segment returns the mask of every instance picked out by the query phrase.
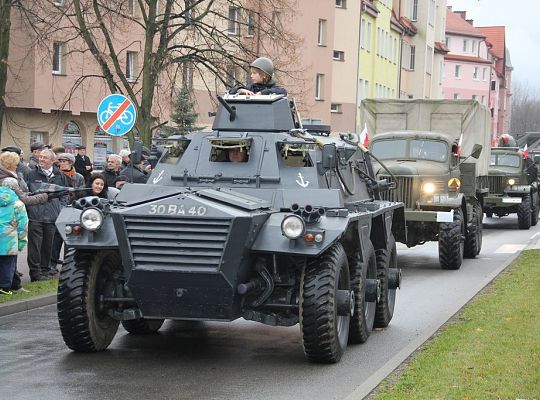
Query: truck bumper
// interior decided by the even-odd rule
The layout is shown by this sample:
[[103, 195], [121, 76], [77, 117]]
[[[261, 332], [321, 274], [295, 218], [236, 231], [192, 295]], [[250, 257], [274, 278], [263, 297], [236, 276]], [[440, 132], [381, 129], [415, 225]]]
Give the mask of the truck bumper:
[[483, 202], [484, 208], [511, 208], [515, 207], [522, 202], [522, 197], [499, 196], [483, 197]]
[[447, 211], [411, 211], [413, 210], [407, 211], [406, 209], [405, 213], [405, 217], [406, 221], [431, 222], [440, 223], [453, 222], [453, 210]]

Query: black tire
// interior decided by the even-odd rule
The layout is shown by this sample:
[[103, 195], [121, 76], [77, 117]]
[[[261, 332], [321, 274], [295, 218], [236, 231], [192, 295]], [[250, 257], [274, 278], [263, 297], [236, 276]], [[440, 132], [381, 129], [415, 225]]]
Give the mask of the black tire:
[[380, 249], [376, 250], [377, 273], [377, 277], [380, 281], [381, 291], [380, 299], [377, 303], [374, 324], [375, 328], [384, 328], [388, 326], [393, 316], [395, 303], [396, 289], [389, 289], [389, 269], [397, 269], [397, 253], [395, 239], [391, 234], [387, 245], [387, 249]]
[[336, 243], [320, 257], [309, 262], [302, 272], [300, 298], [300, 325], [302, 333], [304, 351], [308, 359], [313, 362], [324, 363], [334, 363], [339, 361], [347, 345], [349, 330], [350, 316], [338, 316], [336, 294], [338, 289], [350, 290], [350, 281], [347, 257], [341, 243]]
[[148, 335], [157, 333], [163, 324], [165, 319], [149, 319], [141, 318], [139, 319], [129, 320], [125, 320], [121, 322], [121, 323], [125, 330], [131, 334]]
[[473, 206], [473, 212], [471, 225], [467, 228], [466, 239], [464, 243], [464, 258], [474, 258], [480, 253], [482, 245], [482, 218], [483, 214], [482, 212], [481, 205], [476, 202]]
[[376, 301], [369, 302], [365, 300], [366, 292], [366, 279], [377, 279], [377, 266], [376, 255], [372, 243], [369, 241], [364, 258], [359, 251], [355, 252], [348, 260], [351, 277], [351, 287], [354, 291], [355, 299], [355, 307], [353, 315], [350, 320], [349, 335], [349, 343], [357, 344], [366, 342], [373, 329], [375, 317]]
[[108, 250], [90, 253], [86, 252], [78, 252], [73, 249], [69, 249], [64, 262], [59, 278], [57, 307], [60, 329], [65, 343], [70, 349], [80, 352], [95, 352], [105, 350], [112, 341], [118, 329], [119, 321], [112, 318], [105, 309], [100, 309], [98, 300], [101, 295], [111, 295], [115, 283], [113, 276], [121, 267], [121, 260], [117, 251]]
[[531, 223], [531, 198], [529, 195], [525, 195], [522, 199], [522, 202], [518, 206], [517, 212], [518, 220], [518, 229], [530, 229]]
[[538, 223], [539, 217], [539, 213], [538, 194], [536, 193], [532, 195], [531, 218], [531, 226], [536, 226]]
[[493, 217], [493, 213], [491, 212], [487, 212], [485, 213], [487, 218], [491, 218]]
[[458, 209], [454, 211], [453, 223], [441, 223], [439, 226], [439, 236], [438, 240], [439, 254], [439, 261], [442, 269], [455, 270], [459, 269], [462, 264], [464, 253], [464, 224], [462, 210]]

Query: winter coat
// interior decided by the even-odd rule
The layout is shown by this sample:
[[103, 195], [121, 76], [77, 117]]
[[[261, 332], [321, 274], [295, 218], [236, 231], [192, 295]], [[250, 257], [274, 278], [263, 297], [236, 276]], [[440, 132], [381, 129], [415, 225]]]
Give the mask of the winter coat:
[[137, 166], [128, 165], [127, 167], [122, 170], [120, 174], [126, 176], [128, 182], [139, 183], [146, 183], [149, 177], [148, 173], [147, 172], [136, 167]]
[[114, 171], [107, 169], [106, 168], [103, 172], [103, 176], [105, 177], [106, 181], [108, 187], [114, 187], [114, 183], [115, 179], [119, 176], [119, 171]]
[[75, 162], [74, 166], [76, 171], [83, 176], [86, 182], [90, 179], [92, 168], [89, 170], [86, 169], [86, 166], [92, 166], [92, 164], [88, 156], [82, 156], [77, 154], [75, 157]]
[[251, 91], [257, 94], [258, 93], [265, 95], [274, 94], [283, 95], [287, 96], [287, 91], [283, 88], [276, 85], [274, 81], [271, 81], [266, 84], [256, 84], [252, 83], [244, 85], [238, 85], [230, 89], [229, 92], [231, 94], [235, 94], [241, 89], [246, 89]]
[[0, 188], [0, 255], [15, 255], [24, 248], [27, 242], [28, 218], [24, 204], [18, 198], [14, 191], [4, 186]]
[[[67, 194], [59, 198], [54, 198], [43, 204], [32, 205], [28, 207], [28, 216], [31, 221], [46, 223], [54, 223], [60, 212], [63, 206], [67, 205], [69, 199]], [[42, 168], [38, 166], [37, 169], [31, 171], [28, 176], [28, 185], [31, 192], [34, 192], [39, 189], [42, 189], [43, 184], [52, 184], [66, 187], [70, 187], [70, 183], [67, 176], [60, 172], [56, 166], [53, 167], [53, 176], [48, 178]]]
[[26, 184], [20, 177], [15, 177], [15, 175], [0, 165], [0, 186], [8, 187], [14, 191], [17, 195], [24, 205], [29, 206], [37, 204], [44, 203], [48, 200], [48, 195], [43, 193], [44, 194], [31, 195], [27, 193], [28, 189]]
[[29, 159], [28, 166], [30, 170], [32, 170], [36, 169], [39, 165], [39, 160], [36, 158], [32, 156]]

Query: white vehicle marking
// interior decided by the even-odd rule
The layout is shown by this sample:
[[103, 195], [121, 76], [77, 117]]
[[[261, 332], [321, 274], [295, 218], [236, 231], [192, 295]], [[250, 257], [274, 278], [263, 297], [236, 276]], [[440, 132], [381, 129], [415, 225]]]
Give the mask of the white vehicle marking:
[[153, 179], [153, 184], [156, 184], [163, 179], [164, 170], [161, 170], [158, 176], [154, 178]]
[[298, 178], [296, 181], [299, 185], [303, 187], [307, 187], [308, 186], [310, 182], [307, 180], [304, 181], [304, 179], [301, 173], [298, 173], [298, 177], [300, 180], [299, 182]]

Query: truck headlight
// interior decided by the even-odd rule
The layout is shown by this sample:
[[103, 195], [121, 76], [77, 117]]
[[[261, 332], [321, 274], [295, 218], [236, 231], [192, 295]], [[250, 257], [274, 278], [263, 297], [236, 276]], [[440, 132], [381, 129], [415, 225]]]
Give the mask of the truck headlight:
[[104, 216], [100, 209], [93, 208], [88, 208], [84, 210], [81, 214], [80, 221], [81, 219], [81, 225], [87, 230], [91, 231], [95, 231], [99, 229], [102, 225], [104, 220]]
[[433, 194], [435, 191], [435, 185], [431, 182], [427, 182], [422, 185], [422, 192], [425, 194]]
[[289, 215], [284, 218], [281, 224], [281, 229], [283, 235], [290, 239], [295, 239], [299, 237], [304, 233], [305, 229], [305, 224], [304, 220], [300, 217], [296, 215]]
[[509, 180], [508, 178], [508, 182], [507, 180], [508, 185], [512, 186], [516, 184], [516, 180], [514, 178], [510, 178]]

